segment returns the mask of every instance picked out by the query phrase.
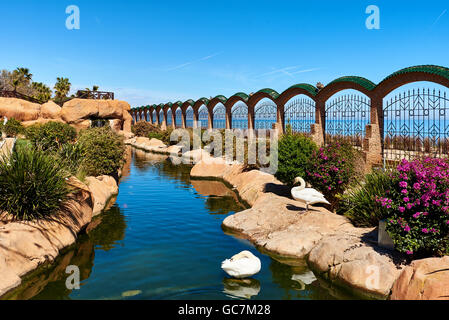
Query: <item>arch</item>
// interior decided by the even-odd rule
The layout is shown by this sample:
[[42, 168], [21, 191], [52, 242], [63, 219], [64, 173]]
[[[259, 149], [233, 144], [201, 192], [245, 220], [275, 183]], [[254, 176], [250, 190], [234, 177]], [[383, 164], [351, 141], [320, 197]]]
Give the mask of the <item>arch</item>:
[[304, 95], [308, 97], [313, 100], [314, 100], [318, 90], [316, 87], [308, 84], [297, 84], [292, 86], [283, 92], [277, 99], [277, 103], [284, 105], [290, 100], [294, 97], [298, 95]]
[[175, 127], [178, 128], [182, 128], [183, 126], [183, 121], [182, 116], [183, 118], [183, 113], [181, 107], [178, 107], [175, 112]]
[[154, 108], [152, 112], [152, 123], [157, 125], [158, 123], [159, 125], [158, 119], [159, 119], [157, 110]]
[[402, 69], [391, 74], [379, 83], [374, 91], [378, 97], [383, 98], [396, 89], [404, 85], [415, 82], [426, 81], [436, 83], [449, 88], [449, 68], [433, 65], [422, 65], [418, 66], [415, 66]]
[[373, 95], [373, 91], [376, 86], [374, 83], [367, 79], [362, 77], [352, 76], [346, 76], [337, 79], [333, 81], [327, 85], [321, 90], [317, 93], [316, 97], [316, 101], [320, 101], [325, 102], [330, 98], [337, 93], [341, 91], [350, 89], [358, 91], [362, 93], [371, 98]]
[[198, 109], [198, 123], [197, 127], [207, 129], [209, 126], [209, 111], [206, 105], [205, 104], [201, 104], [203, 105]]
[[244, 130], [248, 129], [248, 117], [249, 117], [247, 104], [244, 102], [239, 100], [232, 106], [231, 111], [231, 127], [234, 129], [240, 129]]
[[188, 106], [185, 111], [186, 119], [186, 127], [189, 128], [193, 128], [194, 126], [194, 110], [192, 106]]
[[366, 126], [370, 123], [371, 109], [371, 99], [368, 97], [357, 92], [352, 92], [344, 94], [342, 93], [335, 97], [328, 100], [325, 106], [325, 142], [337, 141], [344, 140], [356, 147], [362, 148], [362, 144], [366, 134]]
[[279, 95], [275, 90], [269, 88], [265, 88], [260, 90], [254, 94], [250, 96], [249, 100], [248, 101], [248, 105], [249, 107], [254, 106], [260, 102], [261, 100], [266, 98], [275, 102]]
[[167, 127], [173, 125], [173, 113], [171, 108], [167, 108], [169, 109], [166, 112], [166, 123]]
[[311, 125], [316, 122], [316, 102], [307, 95], [301, 94], [300, 95], [292, 96], [287, 102], [284, 107], [284, 115], [285, 127], [289, 126], [293, 132], [298, 132], [308, 134], [310, 134], [311, 130]]
[[276, 103], [272, 100], [268, 98], [263, 98], [255, 105], [254, 110], [254, 129], [258, 130], [263, 129], [267, 130], [271, 130], [277, 122], [277, 107]]
[[158, 117], [158, 124], [161, 125], [165, 122], [164, 112], [163, 108], [159, 108]]
[[224, 104], [222, 103], [216, 103], [212, 111], [213, 113], [213, 128], [220, 129], [225, 129], [226, 127], [226, 108]]

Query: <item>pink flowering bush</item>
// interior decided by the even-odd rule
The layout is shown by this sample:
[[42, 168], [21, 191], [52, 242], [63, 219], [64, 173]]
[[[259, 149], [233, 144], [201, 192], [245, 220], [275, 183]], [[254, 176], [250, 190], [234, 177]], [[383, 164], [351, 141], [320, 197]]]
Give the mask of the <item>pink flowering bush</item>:
[[392, 188], [386, 192], [385, 196], [376, 198], [378, 203], [388, 210], [387, 231], [393, 240], [398, 251], [416, 256], [439, 255], [444, 255], [448, 253], [449, 237], [449, 160], [430, 158], [426, 158], [410, 162], [404, 159], [391, 175], [392, 183]]
[[309, 163], [307, 173], [307, 177], [312, 186], [322, 192], [334, 208], [338, 200], [337, 195], [343, 193], [350, 182], [356, 177], [355, 166], [355, 159], [358, 153], [349, 143], [332, 142], [316, 151], [314, 151], [309, 159]]

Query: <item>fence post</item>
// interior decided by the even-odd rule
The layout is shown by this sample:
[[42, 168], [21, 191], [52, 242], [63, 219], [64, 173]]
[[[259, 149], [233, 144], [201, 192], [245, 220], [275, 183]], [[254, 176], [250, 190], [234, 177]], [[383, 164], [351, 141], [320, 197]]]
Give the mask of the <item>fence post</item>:
[[378, 165], [382, 163], [382, 155], [383, 133], [383, 98], [378, 96], [371, 96], [370, 124], [366, 125], [366, 134], [365, 138], [363, 142], [363, 148], [364, 158], [366, 165], [366, 171], [369, 171], [374, 165]]
[[285, 105], [278, 102], [276, 102], [277, 108], [277, 117], [276, 128], [278, 131], [278, 135], [282, 135], [284, 133], [285, 129], [285, 117], [284, 113]]
[[320, 146], [324, 145], [325, 141], [325, 101], [317, 100], [315, 106], [316, 110], [315, 111], [315, 123], [311, 125], [311, 136], [314, 142], [319, 146]]
[[213, 129], [213, 125], [214, 117], [213, 110], [209, 110], [209, 108], [207, 108], [208, 112], [208, 130], [212, 130]]
[[176, 110], [173, 110], [172, 108], [171, 113], [171, 117], [172, 129], [176, 129], [176, 120], [175, 116]]
[[198, 111], [200, 110], [196, 109], [198, 110], [193, 109], [193, 123], [192, 127], [195, 129], [196, 128], [198, 128], [199, 117], [199, 113]]

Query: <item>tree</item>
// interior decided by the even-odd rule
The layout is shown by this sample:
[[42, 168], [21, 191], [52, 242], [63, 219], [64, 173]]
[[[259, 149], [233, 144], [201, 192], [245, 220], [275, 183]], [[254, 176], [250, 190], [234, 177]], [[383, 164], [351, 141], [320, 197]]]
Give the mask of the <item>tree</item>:
[[31, 95], [33, 93], [32, 91], [31, 84], [32, 76], [33, 76], [28, 68], [18, 67], [17, 69], [13, 71], [12, 76], [11, 82], [13, 89], [14, 93], [18, 91], [22, 93], [27, 95]]
[[63, 103], [66, 99], [71, 87], [71, 83], [70, 83], [68, 78], [58, 77], [56, 83], [54, 87], [55, 91], [55, 100], [59, 103]]
[[32, 87], [34, 91], [34, 98], [35, 98], [41, 101], [46, 102], [49, 100], [50, 100], [52, 93], [51, 89], [46, 85], [40, 82], [33, 82], [32, 85]]

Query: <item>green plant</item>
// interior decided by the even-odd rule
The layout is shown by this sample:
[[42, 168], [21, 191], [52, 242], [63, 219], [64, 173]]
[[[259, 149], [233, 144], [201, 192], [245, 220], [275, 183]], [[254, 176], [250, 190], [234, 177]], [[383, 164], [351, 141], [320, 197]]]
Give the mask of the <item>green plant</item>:
[[278, 169], [275, 175], [280, 181], [291, 185], [296, 177], [306, 177], [306, 174], [308, 166], [308, 162], [313, 153], [317, 148], [316, 144], [311, 139], [304, 135], [293, 133], [290, 128], [279, 140], [278, 147]]
[[56, 212], [64, 203], [70, 191], [66, 182], [67, 174], [61, 169], [61, 165], [52, 157], [39, 150], [25, 147], [16, 149], [12, 154], [9, 159], [5, 156], [0, 160], [0, 210], [9, 213], [14, 219], [21, 220], [29, 220], [48, 217]]
[[390, 190], [392, 186], [392, 182], [390, 177], [384, 170], [377, 169], [366, 175], [364, 179], [356, 180], [347, 191], [341, 195], [339, 207], [337, 213], [343, 214], [351, 220], [356, 226], [363, 227], [374, 227], [378, 226], [379, 221], [385, 219], [388, 215], [388, 210], [377, 202], [376, 199], [385, 196], [386, 192]]
[[351, 182], [358, 178], [355, 166], [357, 158], [361, 158], [360, 153], [347, 142], [330, 142], [324, 147], [322, 147], [318, 150], [313, 152], [311, 156], [308, 160], [307, 179], [313, 186], [324, 194], [326, 198], [331, 204], [333, 208], [336, 208], [338, 203], [338, 195], [343, 193]]
[[85, 172], [82, 164], [84, 159], [86, 155], [86, 152], [80, 143], [66, 143], [59, 148], [55, 154], [56, 157], [60, 159], [61, 163], [67, 171], [71, 174], [77, 176], [81, 181], [85, 176]]
[[124, 144], [123, 137], [114, 132], [108, 127], [103, 127], [99, 128], [92, 128], [81, 131], [78, 141], [85, 154], [82, 165], [87, 175], [97, 176], [104, 175], [115, 175], [124, 162], [125, 145]]
[[148, 122], [144, 121], [139, 121], [132, 126], [132, 132], [137, 136], [144, 137], [148, 137], [150, 133], [161, 133], [161, 130], [156, 126]]
[[59, 149], [63, 145], [72, 142], [76, 139], [77, 134], [75, 129], [69, 125], [64, 123], [58, 122], [49, 122], [45, 124], [39, 124], [29, 127], [26, 131], [27, 138], [32, 142], [35, 147], [44, 150], [55, 150]]
[[15, 137], [19, 134], [24, 132], [25, 129], [24, 128], [20, 121], [17, 120], [13, 118], [12, 118], [8, 120], [6, 124], [3, 125], [3, 130], [6, 135], [6, 137]]

